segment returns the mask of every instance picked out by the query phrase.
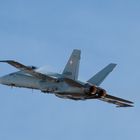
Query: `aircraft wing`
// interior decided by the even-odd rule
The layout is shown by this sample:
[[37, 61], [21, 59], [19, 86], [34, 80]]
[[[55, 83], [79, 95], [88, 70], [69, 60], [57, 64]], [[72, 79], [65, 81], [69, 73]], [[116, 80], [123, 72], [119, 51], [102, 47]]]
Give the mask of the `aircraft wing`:
[[4, 61], [0, 61], [1, 62], [7, 63], [13, 66], [22, 71], [24, 71], [24, 72], [29, 74], [35, 77], [40, 79], [44, 80], [48, 79], [46, 80], [55, 80], [55, 78], [49, 76], [38, 72], [34, 70], [30, 67], [24, 65], [18, 62], [11, 60], [2, 60]]
[[[34, 70], [30, 67], [24, 65], [18, 62], [11, 60], [2, 60], [4, 61], [0, 61], [1, 62], [7, 63], [13, 66], [22, 71], [24, 71], [24, 72], [29, 74], [37, 78], [44, 80], [46, 80], [46, 79], [51, 81], [56, 80], [58, 80], [56, 78], [52, 77], [49, 76], [41, 73]], [[72, 86], [81, 87], [79, 88], [83, 87], [83, 84], [79, 82], [72, 79], [66, 78], [66, 77], [62, 79], [67, 83]]]
[[100, 100], [110, 103], [118, 105], [115, 107], [133, 107], [133, 102], [120, 98], [107, 94], [106, 93], [105, 97], [101, 97]]

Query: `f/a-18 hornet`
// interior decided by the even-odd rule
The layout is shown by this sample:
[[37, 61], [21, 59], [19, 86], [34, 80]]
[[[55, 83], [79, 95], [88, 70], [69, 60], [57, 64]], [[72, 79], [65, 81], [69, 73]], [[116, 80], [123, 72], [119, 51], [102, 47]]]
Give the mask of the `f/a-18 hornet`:
[[6, 60], [0, 61], [1, 62], [7, 63], [19, 69], [19, 71], [12, 73], [11, 73], [0, 78], [0, 83], [5, 85], [19, 87], [34, 89], [38, 89], [44, 93], [52, 93], [56, 95], [58, 97], [66, 99], [79, 100], [96, 99], [117, 105], [117, 107], [131, 107], [133, 106], [133, 102], [120, 98], [110, 95], [103, 88], [99, 87], [100, 85], [113, 69], [115, 68], [116, 64], [110, 63], [112, 64], [107, 65], [106, 67], [96, 74], [86, 82], [82, 82], [78, 80], [79, 66], [80, 62], [81, 52], [80, 50], [74, 49], [72, 53], [62, 73], [63, 74], [53, 73], [48, 73], [40, 68], [38, 68], [34, 66], [26, 66], [18, 62], [11, 60]]

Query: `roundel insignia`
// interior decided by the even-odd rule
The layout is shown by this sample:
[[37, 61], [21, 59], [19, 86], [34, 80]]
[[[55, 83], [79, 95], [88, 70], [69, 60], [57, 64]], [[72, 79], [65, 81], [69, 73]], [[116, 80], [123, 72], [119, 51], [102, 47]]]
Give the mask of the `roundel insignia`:
[[71, 66], [73, 63], [72, 59], [70, 62]]

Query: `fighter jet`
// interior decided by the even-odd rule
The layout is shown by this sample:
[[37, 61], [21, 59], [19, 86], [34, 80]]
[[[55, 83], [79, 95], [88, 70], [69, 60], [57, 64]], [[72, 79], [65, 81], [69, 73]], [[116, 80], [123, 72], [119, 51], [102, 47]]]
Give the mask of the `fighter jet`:
[[18, 69], [18, 71], [13, 73], [11, 73], [0, 78], [0, 82], [1, 84], [10, 86], [15, 87], [19, 87], [39, 90], [44, 93], [50, 93], [54, 94], [58, 97], [66, 99], [79, 100], [97, 99], [103, 101], [114, 104], [118, 107], [133, 107], [133, 102], [120, 98], [110, 95], [108, 93], [105, 89], [101, 88], [100, 85], [114, 68], [115, 68], [116, 64], [112, 63], [108, 65], [92, 77], [86, 82], [81, 82], [83, 81], [78, 80], [79, 67], [81, 55], [81, 51], [77, 49], [74, 49], [62, 73], [61, 74], [57, 73], [49, 73], [45, 70], [41, 68], [38, 68], [34, 66], [26, 66], [20, 63], [13, 60], [4, 60], [0, 61], [0, 62], [7, 63]]

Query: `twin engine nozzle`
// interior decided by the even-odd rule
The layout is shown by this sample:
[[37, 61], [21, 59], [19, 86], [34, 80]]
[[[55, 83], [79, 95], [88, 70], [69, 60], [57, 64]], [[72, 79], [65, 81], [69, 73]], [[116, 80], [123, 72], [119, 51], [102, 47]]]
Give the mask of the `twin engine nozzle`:
[[94, 85], [86, 84], [84, 90], [85, 94], [86, 94], [90, 96], [96, 96], [98, 98], [105, 97], [107, 93], [106, 94], [106, 90], [103, 89]]

